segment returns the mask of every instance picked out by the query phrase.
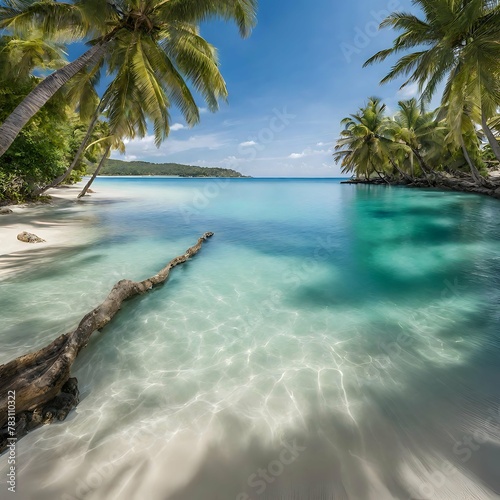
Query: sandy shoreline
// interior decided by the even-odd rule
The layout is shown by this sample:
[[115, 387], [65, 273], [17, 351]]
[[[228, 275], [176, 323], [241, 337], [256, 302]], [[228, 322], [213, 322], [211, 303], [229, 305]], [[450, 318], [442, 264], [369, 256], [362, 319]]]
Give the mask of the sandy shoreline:
[[[83, 200], [77, 200], [77, 196], [86, 182], [82, 182], [66, 188], [50, 189], [46, 194], [52, 197], [52, 202], [45, 204], [32, 204], [12, 205], [8, 207], [13, 213], [0, 216], [0, 277], [15, 271], [25, 268], [25, 263], [36, 261], [33, 257], [38, 257], [62, 248], [68, 248], [89, 242], [92, 238], [83, 228], [92, 224], [92, 213], [95, 208], [85, 202], [91, 198], [93, 201], [106, 200], [117, 197], [112, 193], [104, 192], [94, 193]], [[46, 241], [42, 243], [26, 243], [18, 240], [17, 235], [24, 231], [33, 233]]]
[[[88, 235], [82, 229], [92, 216], [92, 211], [85, 202], [90, 199], [94, 201], [100, 201], [121, 198], [127, 194], [110, 191], [93, 193], [82, 200], [77, 200], [77, 196], [87, 179], [69, 187], [48, 190], [46, 194], [52, 197], [52, 201], [47, 204], [31, 204], [13, 205], [6, 207], [14, 212], [6, 215], [0, 215], [0, 276], [6, 273], [6, 263], [17, 257], [27, 257], [48, 249], [67, 248], [80, 244], [88, 240]], [[17, 235], [24, 231], [35, 234], [46, 241], [42, 243], [26, 243], [18, 240]], [[72, 210], [76, 213], [74, 217], [67, 217], [63, 212]], [[500, 171], [493, 173], [492, 178], [500, 180]], [[495, 193], [495, 197], [500, 197]]]
[[[71, 239], [67, 224], [59, 224], [55, 221], [48, 220], [47, 211], [55, 209], [63, 203], [70, 203], [75, 200], [80, 187], [71, 186], [70, 188], [60, 189], [51, 189], [46, 193], [52, 197], [52, 202], [48, 204], [28, 204], [7, 206], [14, 213], [0, 216], [0, 258], [10, 254], [55, 246], [65, 246], [69, 244]], [[17, 241], [17, 235], [23, 231], [32, 232], [47, 242], [34, 244]]]

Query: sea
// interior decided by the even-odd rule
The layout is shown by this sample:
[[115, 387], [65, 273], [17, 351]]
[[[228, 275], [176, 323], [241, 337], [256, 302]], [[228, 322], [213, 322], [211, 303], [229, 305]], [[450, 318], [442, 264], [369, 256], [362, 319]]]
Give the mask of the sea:
[[81, 402], [65, 421], [38, 428], [16, 443], [16, 495], [7, 490], [8, 454], [0, 455], [0, 498], [51, 500], [331, 500], [500, 499], [500, 201], [479, 195], [398, 187], [341, 184], [340, 179], [193, 179], [149, 178], [98, 178], [92, 188], [98, 195], [36, 209], [39, 220], [79, 230], [75, 244], [11, 256], [3, 264], [11, 271], [0, 280], [0, 364], [45, 345], [59, 335], [72, 330], [85, 314], [100, 303], [120, 279], [141, 280], [153, 275], [210, 230], [214, 235], [194, 258], [173, 270], [166, 284], [126, 303], [108, 326], [94, 335], [71, 369], [79, 383]]

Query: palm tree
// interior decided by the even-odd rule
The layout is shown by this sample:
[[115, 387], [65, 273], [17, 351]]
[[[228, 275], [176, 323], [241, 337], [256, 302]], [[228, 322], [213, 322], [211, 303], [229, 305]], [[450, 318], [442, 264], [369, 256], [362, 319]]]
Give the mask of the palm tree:
[[385, 114], [386, 106], [381, 103], [379, 98], [371, 97], [365, 107], [359, 109], [358, 113], [349, 116], [341, 122], [344, 128], [337, 142], [334, 155], [335, 161], [341, 161], [342, 173], [353, 173], [358, 177], [369, 179], [375, 172], [382, 180], [391, 163], [391, 155], [395, 152], [394, 144], [388, 133]]
[[[199, 109], [186, 83], [165, 55], [166, 51], [172, 52], [171, 59], [180, 61], [179, 66], [183, 67], [186, 73], [190, 73], [198, 91], [203, 95], [208, 106], [212, 110], [217, 109], [219, 97], [227, 97], [227, 90], [224, 81], [219, 71], [215, 49], [198, 35], [197, 29], [187, 26], [177, 30], [168, 37], [173, 43], [165, 43], [165, 48], [162, 52], [148, 40], [142, 40], [134, 34], [129, 37], [125, 36], [115, 41], [113, 50], [107, 61], [110, 73], [116, 75], [96, 107], [88, 106], [95, 111], [86, 134], [75, 157], [66, 172], [49, 184], [39, 190], [38, 194], [65, 181], [78, 163], [90, 139], [94, 127], [102, 113], [106, 114], [114, 136], [126, 138], [144, 137], [147, 132], [148, 119], [153, 122], [157, 146], [169, 133], [169, 116], [168, 109], [173, 101], [180, 109], [188, 125], [193, 126], [199, 119]], [[70, 93], [75, 90], [76, 96], [88, 95], [88, 101], [96, 93], [92, 91], [98, 76], [98, 69], [94, 68], [90, 75], [84, 75], [76, 79], [77, 86], [71, 81], [72, 87]], [[82, 107], [82, 100], [80, 96], [80, 110]]]
[[112, 149], [117, 149], [124, 154], [125, 150], [125, 146], [122, 140], [112, 135], [98, 141], [97, 141], [101, 147], [101, 151], [102, 155], [99, 163], [96, 169], [91, 177], [85, 186], [82, 190], [77, 197], [78, 198], [85, 196], [95, 179], [99, 174], [106, 161], [109, 157]]
[[100, 106], [95, 112], [95, 113], [87, 127], [86, 132], [77, 151], [76, 152], [70, 165], [63, 173], [48, 184], [40, 188], [34, 192], [34, 196], [38, 196], [53, 187], [55, 187], [67, 180], [73, 171], [79, 164], [88, 146], [88, 144], [92, 137], [95, 127], [98, 122], [101, 112]]
[[[428, 101], [435, 93], [440, 83], [447, 79], [447, 87], [451, 87], [458, 73], [473, 75], [474, 79], [469, 81], [469, 86], [474, 82], [478, 89], [478, 104], [481, 110], [480, 120], [492, 147], [500, 159], [500, 148], [487, 123], [500, 101], [497, 77], [500, 73], [500, 8], [497, 1], [475, 0], [414, 0], [422, 9], [424, 17], [420, 18], [410, 13], [393, 13], [381, 23], [381, 27], [391, 27], [402, 32], [394, 41], [392, 47], [377, 53], [364, 64], [367, 65], [384, 60], [391, 55], [405, 53], [396, 63], [382, 82], [388, 82], [400, 76], [408, 77], [402, 87], [413, 82], [418, 83], [424, 101]], [[455, 85], [457, 92], [464, 91]]]
[[[500, 116], [497, 111], [490, 119], [488, 123], [489, 128], [491, 129], [495, 139], [500, 135]], [[495, 157], [490, 159], [490, 161], [499, 161], [497, 155], [493, 152], [493, 148], [491, 148], [491, 153], [490, 151], [489, 156], [493, 155]]]
[[443, 141], [445, 136], [443, 132], [445, 129], [436, 120], [436, 112], [426, 112], [418, 103], [415, 98], [408, 100], [398, 102], [399, 109], [393, 120], [387, 123], [387, 127], [392, 130], [392, 137], [395, 142], [408, 146], [403, 152], [405, 157], [404, 162], [409, 164], [412, 179], [415, 177], [414, 164], [418, 163], [423, 174], [428, 180], [428, 174], [436, 174], [427, 159], [428, 155], [437, 149], [442, 150]]
[[[194, 88], [202, 94], [212, 111], [217, 110], [218, 97], [225, 97], [226, 93], [222, 78], [214, 62], [215, 50], [198, 34], [197, 23], [215, 17], [236, 21], [242, 36], [247, 36], [255, 23], [256, 0], [119, 0], [103, 2], [99, 0], [78, 0], [68, 3], [51, 0], [4, 0], [5, 6], [0, 7], [0, 28], [22, 33], [38, 25], [48, 36], [71, 33], [75, 37], [92, 37], [90, 49], [76, 60], [47, 77], [29, 94], [0, 127], [0, 156], [6, 151], [24, 125], [57, 91], [79, 72], [100, 63], [104, 58], [119, 84], [123, 91], [110, 95], [110, 121], [115, 122], [125, 99], [142, 99], [142, 105], [136, 126], [145, 133], [146, 119], [151, 119], [154, 124], [156, 143], [160, 142], [168, 133], [166, 108], [171, 100], [178, 105], [191, 124], [199, 121], [199, 112], [182, 74], [191, 82]], [[125, 62], [122, 68], [120, 58]]]
[[[480, 142], [475, 125], [481, 120], [482, 111], [480, 105], [479, 88], [475, 85], [467, 85], [469, 78], [462, 73], [458, 75], [445, 90], [443, 100], [444, 104], [441, 109], [439, 115], [447, 120], [449, 128], [448, 139], [455, 143], [458, 143], [466, 162], [469, 167], [472, 177], [477, 184], [484, 185], [488, 184], [481, 174], [474, 162], [473, 157], [479, 158]], [[466, 80], [465, 82], [462, 81], [462, 77]]]
[[88, 71], [85, 69], [76, 74], [61, 90], [65, 90], [67, 100], [70, 106], [79, 110], [80, 122], [88, 124], [86, 131], [76, 152], [69, 167], [60, 175], [45, 186], [41, 186], [32, 194], [37, 197], [51, 188], [59, 185], [68, 179], [73, 171], [79, 164], [85, 152], [92, 137], [93, 132], [98, 122], [106, 103], [98, 95], [96, 88], [101, 75], [102, 62]]
[[106, 160], [108, 159], [111, 152], [112, 146], [110, 143], [105, 149], [103, 153], [99, 163], [96, 169], [91, 177], [80, 193], [77, 196], [78, 199], [85, 196], [95, 179], [101, 170]]
[[24, 39], [14, 36], [4, 35], [0, 37], [0, 66], [2, 70], [0, 73], [0, 86], [7, 87], [23, 85], [30, 79], [34, 70], [52, 70], [60, 68], [66, 64], [64, 50], [64, 45], [57, 43], [53, 43], [42, 38], [39, 33], [31, 32]]

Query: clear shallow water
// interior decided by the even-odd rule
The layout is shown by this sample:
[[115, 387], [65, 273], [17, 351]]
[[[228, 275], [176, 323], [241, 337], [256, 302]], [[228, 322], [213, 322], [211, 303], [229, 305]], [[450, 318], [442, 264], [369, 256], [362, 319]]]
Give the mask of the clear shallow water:
[[[0, 363], [41, 345], [68, 330], [122, 278], [141, 279], [156, 273], [164, 264], [193, 244], [207, 230], [217, 234], [192, 261], [173, 272], [167, 286], [129, 303], [103, 332], [94, 336], [72, 371], [79, 380], [82, 402], [65, 422], [37, 430], [18, 443], [18, 498], [223, 500], [286, 499], [500, 499], [500, 234], [499, 201], [477, 196], [396, 188], [339, 185], [338, 181], [280, 180], [99, 179], [94, 189], [119, 196], [107, 204], [90, 199], [60, 213], [47, 212], [47, 218], [81, 219], [92, 243], [48, 255], [29, 268], [23, 260], [19, 273], [0, 282], [2, 325]], [[0, 474], [6, 477], [6, 456], [0, 457]]]

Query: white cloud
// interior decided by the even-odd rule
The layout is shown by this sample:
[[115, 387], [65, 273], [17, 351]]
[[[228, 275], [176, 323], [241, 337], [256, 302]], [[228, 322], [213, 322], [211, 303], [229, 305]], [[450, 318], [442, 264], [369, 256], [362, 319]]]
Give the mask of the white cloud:
[[174, 132], [177, 131], [182, 130], [186, 128], [183, 124], [179, 123], [176, 123], [170, 126], [170, 130]]
[[[200, 149], [211, 150], [216, 150], [226, 145], [225, 141], [221, 138], [220, 134], [208, 134], [204, 135], [194, 135], [184, 140], [169, 138], [161, 144], [159, 148], [156, 147], [153, 135], [148, 135], [142, 139], [137, 139], [126, 141], [126, 157], [140, 159], [146, 161], [154, 161], [160, 157], [164, 157], [168, 155]], [[115, 152], [113, 158], [120, 158], [119, 154]]]
[[413, 83], [404, 87], [398, 91], [398, 96], [402, 97], [404, 99], [409, 99], [418, 95], [419, 88], [417, 83]]
[[249, 147], [257, 145], [258, 144], [254, 141], [253, 140], [249, 141], [243, 142], [239, 144], [242, 147]]
[[299, 159], [311, 156], [319, 155], [323, 155], [330, 154], [331, 152], [331, 148], [324, 150], [326, 149], [317, 150], [310, 148], [306, 148], [305, 150], [300, 153], [293, 153], [288, 156], [288, 159]]
[[244, 160], [240, 159], [235, 156], [230, 156], [220, 161], [220, 165], [224, 168], [228, 168], [233, 169], [246, 162]]
[[228, 119], [227, 119], [222, 122], [222, 124], [223, 126], [228, 127], [234, 127], [240, 125], [247, 123], [246, 122], [242, 120]]
[[199, 113], [202, 114], [208, 113], [208, 108], [202, 107], [197, 108], [199, 109]]

